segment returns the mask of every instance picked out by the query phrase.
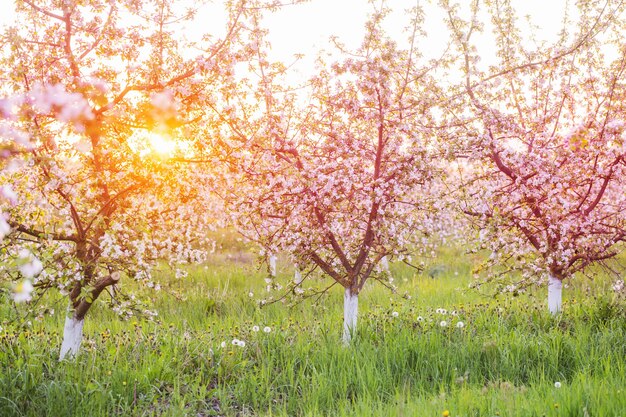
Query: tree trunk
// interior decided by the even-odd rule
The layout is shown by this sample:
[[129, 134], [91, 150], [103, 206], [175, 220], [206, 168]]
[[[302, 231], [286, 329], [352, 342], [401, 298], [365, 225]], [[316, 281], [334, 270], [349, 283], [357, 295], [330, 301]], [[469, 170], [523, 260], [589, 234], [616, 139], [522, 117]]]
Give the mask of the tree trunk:
[[294, 281], [295, 284], [300, 284], [302, 281], [303, 280], [301, 272], [297, 264], [295, 264]]
[[350, 288], [346, 288], [344, 295], [344, 318], [343, 335], [342, 340], [345, 345], [349, 345], [351, 341], [352, 337], [356, 332], [357, 319], [358, 309], [358, 293], [353, 294]]
[[270, 277], [275, 278], [276, 276], [276, 262], [277, 258], [276, 255], [272, 254], [269, 257], [269, 271]]
[[387, 256], [383, 256], [381, 259], [381, 266], [384, 272], [390, 274], [389, 262], [388, 261]]
[[63, 340], [61, 348], [59, 360], [62, 360], [67, 357], [72, 357], [77, 356], [82, 339], [84, 320], [85, 315], [91, 307], [93, 303], [107, 286], [114, 285], [119, 282], [121, 275], [116, 271], [109, 275], [102, 277], [94, 283], [89, 298], [78, 299], [82, 287], [80, 285], [74, 288], [70, 294], [71, 303], [69, 309], [72, 315], [66, 317]]
[[73, 313], [72, 316], [67, 316], [65, 322], [63, 340], [61, 348], [59, 360], [63, 360], [66, 356], [71, 357], [75, 357], [78, 353], [80, 345], [82, 340], [83, 332], [84, 319], [77, 319]]
[[550, 275], [548, 283], [548, 306], [550, 313], [554, 315], [560, 312], [562, 308], [562, 281], [554, 276]]

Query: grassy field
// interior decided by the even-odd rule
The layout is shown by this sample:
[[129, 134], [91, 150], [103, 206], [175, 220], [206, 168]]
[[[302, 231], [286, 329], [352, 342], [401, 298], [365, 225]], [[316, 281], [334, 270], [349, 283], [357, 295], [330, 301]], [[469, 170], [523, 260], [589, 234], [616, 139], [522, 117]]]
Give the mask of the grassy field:
[[[610, 280], [601, 278], [592, 282], [580, 279], [564, 289], [564, 314], [553, 318], [546, 312], [544, 288], [518, 297], [487, 298], [467, 289], [472, 262], [466, 255], [450, 251], [432, 260], [425, 271], [438, 271], [436, 278], [392, 265], [400, 291], [411, 295], [409, 301], [375, 284], [366, 286], [360, 298], [358, 335], [350, 348], [341, 346], [342, 293], [338, 288], [316, 304], [310, 301], [291, 307], [279, 304], [258, 308], [265, 283], [250, 256], [215, 254], [207, 265], [194, 267], [185, 281], [164, 277], [164, 291], [152, 294], [161, 322], [120, 321], [100, 302], [87, 315], [81, 355], [74, 361], [57, 362], [66, 302], [58, 300], [55, 315], [29, 323], [17, 320], [18, 314], [6, 298], [0, 306], [0, 416], [446, 416], [626, 416], [626, 305], [610, 291]], [[287, 279], [293, 272], [283, 261], [278, 271]], [[232, 344], [233, 338], [246, 342], [244, 347]]]

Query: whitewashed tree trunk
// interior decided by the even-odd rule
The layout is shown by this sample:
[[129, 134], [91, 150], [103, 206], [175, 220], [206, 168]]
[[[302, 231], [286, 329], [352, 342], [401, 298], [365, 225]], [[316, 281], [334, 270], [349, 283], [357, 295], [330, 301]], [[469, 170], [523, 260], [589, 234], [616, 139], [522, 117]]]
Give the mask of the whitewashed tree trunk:
[[301, 272], [297, 264], [295, 264], [294, 281], [295, 284], [297, 285], [301, 283], [303, 279], [302, 276]]
[[272, 254], [269, 257], [268, 262], [269, 260], [269, 273], [272, 278], [275, 278], [276, 276], [276, 261], [277, 259], [276, 255]]
[[59, 360], [63, 360], [66, 356], [72, 357], [77, 356], [82, 339], [84, 319], [78, 320], [73, 316], [71, 317], [67, 316], [65, 322], [63, 340], [61, 348]]
[[549, 275], [548, 288], [548, 307], [551, 314], [556, 314], [560, 312], [562, 308], [562, 281], [555, 277]]
[[344, 320], [343, 335], [342, 340], [345, 345], [349, 345], [351, 341], [352, 337], [356, 331], [358, 308], [358, 294], [353, 294], [349, 288], [346, 288], [344, 295]]
[[381, 266], [384, 272], [389, 272], [389, 263], [386, 255], [381, 258]]

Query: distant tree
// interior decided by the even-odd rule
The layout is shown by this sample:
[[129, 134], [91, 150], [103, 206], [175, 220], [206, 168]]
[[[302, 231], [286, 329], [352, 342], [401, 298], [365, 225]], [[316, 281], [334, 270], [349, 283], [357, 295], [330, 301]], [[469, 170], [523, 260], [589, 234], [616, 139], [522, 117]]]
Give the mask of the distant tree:
[[[132, 278], [157, 289], [150, 272], [160, 258], [173, 264], [201, 259], [201, 245], [193, 243], [206, 232], [207, 216], [196, 214], [203, 211], [204, 200], [192, 170], [178, 169], [171, 159], [159, 154], [158, 141], [177, 140], [195, 130], [194, 123], [215, 80], [232, 72], [231, 43], [236, 41], [245, 9], [244, 2], [229, 3], [228, 21], [223, 39], [205, 38], [194, 51], [177, 36], [193, 18], [193, 10], [184, 10], [184, 5], [170, 0], [130, 1], [38, 1], [22, 0], [16, 2], [19, 25], [8, 28], [3, 35], [4, 52], [0, 63], [5, 93], [24, 98], [19, 106], [5, 105], [16, 111], [8, 121], [15, 129], [26, 133], [33, 145], [27, 163], [18, 170], [2, 172], [2, 182], [11, 184], [18, 196], [17, 205], [3, 206], [11, 229], [0, 252], [3, 261], [13, 259], [26, 247], [41, 259], [43, 268], [34, 281], [35, 293], [55, 288], [68, 297], [69, 304], [60, 359], [79, 351], [85, 315], [104, 291], [111, 291], [113, 309], [126, 318], [141, 307], [132, 298], [114, 289], [122, 277]], [[22, 272], [4, 271], [1, 280], [17, 280]], [[180, 144], [178, 152], [184, 154], [185, 148]]]
[[[465, 80], [456, 93], [457, 103], [447, 107], [456, 146], [467, 159], [461, 163], [465, 184], [460, 208], [471, 216], [480, 233], [483, 246], [492, 252], [488, 262], [489, 279], [498, 279], [504, 290], [513, 291], [532, 283], [548, 282], [548, 307], [551, 314], [561, 311], [561, 283], [577, 273], [613, 257], [621, 251], [626, 234], [625, 156], [626, 144], [625, 89], [626, 51], [623, 47], [625, 14], [621, 2], [577, 1], [577, 9], [566, 14], [558, 39], [553, 45], [543, 44], [535, 46], [523, 31], [512, 2], [487, 2], [483, 11], [478, 1], [471, 2], [469, 18], [463, 19], [460, 5], [445, 0], [450, 30], [461, 57], [461, 70]], [[479, 54], [483, 52], [475, 39], [481, 31], [483, 38], [493, 39], [497, 63], [486, 69], [482, 68]], [[483, 15], [490, 17], [490, 23], [480, 21]], [[511, 275], [511, 271], [521, 271], [521, 276]], [[610, 52], [615, 54], [614, 60], [605, 55]], [[578, 20], [567, 18], [578, 15]]]
[[335, 282], [326, 289], [338, 284], [345, 288], [343, 341], [348, 344], [357, 324], [358, 296], [368, 279], [373, 278], [389, 286], [389, 275], [380, 265], [384, 259], [407, 259], [411, 244], [421, 237], [420, 232], [430, 228], [425, 215], [432, 207], [428, 186], [437, 169], [437, 162], [432, 156], [431, 140], [434, 123], [431, 108], [439, 93], [432, 76], [440, 63], [424, 63], [417, 45], [421, 35], [422, 9], [414, 9], [410, 47], [402, 50], [380, 27], [389, 10], [384, 7], [374, 12], [367, 24], [365, 37], [358, 51], [350, 52], [339, 46], [340, 61], [330, 64], [320, 58], [316, 75], [306, 85], [289, 87], [286, 65], [269, 62], [263, 30], [257, 28], [254, 53], [256, 59], [250, 62], [246, 79], [240, 83], [239, 95], [225, 97], [226, 110], [216, 112], [223, 131], [217, 148], [230, 167], [223, 185], [223, 196], [241, 233], [264, 248], [265, 254], [288, 253], [299, 268], [292, 290], [297, 292], [315, 268]]

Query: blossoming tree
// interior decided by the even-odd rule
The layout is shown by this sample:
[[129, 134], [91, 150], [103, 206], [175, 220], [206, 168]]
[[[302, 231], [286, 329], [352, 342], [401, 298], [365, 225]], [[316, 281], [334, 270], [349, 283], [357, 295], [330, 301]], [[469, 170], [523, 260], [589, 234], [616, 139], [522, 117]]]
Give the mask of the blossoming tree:
[[[626, 233], [626, 196], [623, 191], [626, 172], [624, 166], [626, 119], [624, 115], [626, 52], [622, 45], [624, 15], [620, 4], [609, 1], [598, 6], [595, 2], [578, 2], [579, 21], [566, 20], [556, 43], [531, 49], [516, 19], [516, 12], [509, 2], [488, 3], [487, 11], [492, 24], [480, 24], [479, 2], [472, 4], [472, 19], [462, 20], [457, 7], [447, 2], [450, 28], [462, 58], [462, 70], [465, 80], [458, 97], [462, 97], [457, 106], [450, 106], [450, 116], [463, 121], [454, 133], [466, 141], [460, 147], [468, 159], [462, 209], [471, 216], [480, 233], [483, 244], [492, 254], [488, 261], [492, 278], [508, 278], [503, 288], [510, 290], [548, 279], [548, 307], [551, 314], [561, 310], [561, 282], [590, 266], [611, 258], [620, 252]], [[496, 47], [497, 63], [488, 70], [481, 70], [474, 34], [491, 27]], [[520, 278], [511, 278], [510, 271], [521, 270]], [[608, 59], [607, 52], [615, 52], [615, 58]]]
[[[3, 181], [12, 185], [19, 198], [15, 206], [5, 208], [11, 230], [1, 254], [5, 260], [15, 258], [27, 247], [44, 262], [34, 283], [37, 293], [54, 287], [68, 297], [70, 309], [65, 325], [60, 357], [77, 354], [80, 345], [85, 315], [99, 296], [109, 290], [115, 308], [123, 317], [131, 314], [136, 306], [115, 287], [124, 275], [156, 288], [149, 272], [159, 258], [173, 263], [200, 260], [202, 246], [193, 244], [206, 230], [207, 216], [197, 216], [203, 209], [196, 180], [189, 170], [180, 169], [159, 151], [158, 142], [173, 141], [190, 131], [200, 109], [201, 94], [207, 94], [215, 77], [230, 72], [232, 63], [227, 51], [237, 35], [243, 3], [232, 3], [224, 39], [204, 39], [195, 56], [183, 54], [184, 46], [175, 32], [194, 17], [192, 12], [178, 13], [182, 8], [168, 0], [67, 2], [25, 0], [16, 3], [21, 26], [8, 28], [4, 37], [10, 46], [0, 64], [7, 77], [6, 86], [24, 100], [5, 106], [15, 114], [8, 119], [15, 130], [27, 133], [33, 144], [31, 157], [20, 170], [2, 173]], [[17, 279], [16, 272], [7, 272], [2, 279]]]
[[381, 25], [388, 10], [384, 8], [373, 13], [366, 27], [366, 35], [359, 49], [353, 53], [340, 49], [341, 61], [329, 64], [320, 59], [317, 74], [304, 86], [290, 87], [284, 77], [287, 67], [271, 63], [264, 52], [263, 32], [255, 31], [257, 60], [251, 61], [248, 73], [259, 75], [258, 84], [249, 79], [247, 92], [242, 82], [239, 96], [224, 98], [229, 105], [214, 123], [222, 122], [222, 133], [218, 147], [231, 168], [224, 185], [224, 198], [233, 214], [233, 220], [243, 234], [261, 245], [267, 254], [288, 253], [302, 272], [294, 284], [296, 292], [314, 268], [344, 288], [344, 342], [348, 343], [356, 327], [359, 295], [368, 279], [376, 279], [388, 285], [388, 274], [379, 266], [384, 258], [405, 258], [410, 243], [430, 226], [420, 222], [420, 214], [429, 210], [430, 204], [426, 189], [436, 169], [429, 146], [432, 126], [431, 105], [438, 93], [431, 74], [438, 64], [423, 65], [417, 44], [420, 37], [421, 10], [415, 9], [411, 47], [403, 50], [383, 32]]

